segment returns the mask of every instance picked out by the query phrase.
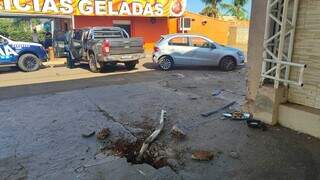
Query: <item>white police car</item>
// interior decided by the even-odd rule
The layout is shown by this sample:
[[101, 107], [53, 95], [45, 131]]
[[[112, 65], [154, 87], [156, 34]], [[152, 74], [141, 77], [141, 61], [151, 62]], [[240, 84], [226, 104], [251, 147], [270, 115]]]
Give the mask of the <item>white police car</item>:
[[29, 72], [35, 71], [39, 69], [43, 61], [45, 61], [49, 58], [44, 48], [41, 44], [35, 43], [25, 42], [21, 42], [13, 41], [5, 37], [0, 35], [0, 65], [5, 65], [16, 64], [22, 71]]

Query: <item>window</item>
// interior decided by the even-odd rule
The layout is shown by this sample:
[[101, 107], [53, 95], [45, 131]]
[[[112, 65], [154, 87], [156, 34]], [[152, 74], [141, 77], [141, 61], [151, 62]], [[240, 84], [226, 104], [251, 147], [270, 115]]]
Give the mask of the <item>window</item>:
[[[183, 30], [187, 30], [187, 31], [191, 30], [191, 18], [180, 18], [180, 30], [182, 31]], [[184, 20], [184, 24], [183, 22]]]
[[169, 45], [176, 46], [189, 46], [189, 42], [187, 37], [178, 37], [174, 38], [169, 41]]
[[82, 40], [82, 31], [80, 30], [76, 31], [74, 31], [73, 35], [73, 39], [76, 40]]
[[104, 29], [100, 30], [95, 30], [94, 33], [94, 38], [97, 39], [113, 38], [123, 38], [122, 32], [118, 30], [111, 30]]
[[202, 38], [198, 37], [193, 37], [192, 39], [191, 37], [191, 42], [192, 46], [196, 47], [205, 48], [211, 48], [212, 46], [210, 42]]

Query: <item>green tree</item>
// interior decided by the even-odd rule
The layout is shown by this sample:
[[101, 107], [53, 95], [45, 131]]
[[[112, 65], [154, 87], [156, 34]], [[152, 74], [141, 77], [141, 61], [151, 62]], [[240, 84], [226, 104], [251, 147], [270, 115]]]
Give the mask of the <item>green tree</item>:
[[218, 4], [221, 3], [222, 0], [201, 0], [202, 2], [206, 4], [206, 6], [200, 13], [200, 14], [205, 15], [211, 17], [215, 17], [215, 18], [219, 16], [219, 13]]
[[[30, 20], [25, 18], [19, 18], [13, 19], [7, 18], [9, 19], [3, 18], [1, 18], [0, 21], [0, 34], [13, 40], [18, 41], [28, 41], [28, 42], [32, 41], [32, 31], [30, 25]], [[44, 32], [42, 31], [38, 32], [38, 33], [40, 41], [43, 41], [44, 39]], [[38, 20], [32, 20], [33, 23], [37, 24], [39, 23]]]
[[233, 2], [231, 3], [224, 3], [224, 2], [220, 4], [220, 7], [227, 12], [224, 13], [227, 15], [235, 16], [238, 20], [242, 20], [247, 19], [247, 12], [244, 7], [248, 1], [249, 0], [233, 0]]

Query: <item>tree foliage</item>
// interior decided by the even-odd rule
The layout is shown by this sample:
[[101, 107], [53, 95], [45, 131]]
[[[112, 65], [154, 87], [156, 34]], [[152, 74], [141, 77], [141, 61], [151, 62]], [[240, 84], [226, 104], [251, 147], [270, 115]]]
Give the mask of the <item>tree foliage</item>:
[[201, 0], [202, 2], [206, 4], [206, 6], [200, 13], [200, 14], [205, 15], [211, 17], [218, 17], [219, 15], [219, 13], [218, 4], [221, 3], [222, 0]]
[[220, 4], [220, 7], [225, 10], [226, 10], [225, 14], [228, 15], [235, 16], [238, 20], [242, 20], [247, 19], [247, 12], [244, 7], [248, 1], [249, 0], [233, 0], [233, 2], [231, 3], [224, 3], [224, 2]]
[[[31, 42], [32, 40], [32, 31], [30, 27], [30, 23], [28, 20], [24, 19], [0, 19], [0, 34], [12, 40], [19, 41], [24, 41]], [[38, 34], [40, 41], [44, 39], [44, 32], [38, 32]]]

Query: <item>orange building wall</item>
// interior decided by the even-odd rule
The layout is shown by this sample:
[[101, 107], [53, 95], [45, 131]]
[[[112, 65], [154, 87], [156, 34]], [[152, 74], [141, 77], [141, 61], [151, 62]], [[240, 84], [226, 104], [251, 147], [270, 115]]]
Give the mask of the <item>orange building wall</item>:
[[76, 28], [98, 26], [112, 26], [113, 24], [113, 20], [130, 20], [131, 22], [131, 28], [132, 36], [135, 37], [142, 37], [144, 38], [145, 46], [146, 51], [149, 52], [153, 50], [154, 44], [156, 42], [160, 39], [161, 35], [167, 34], [169, 33], [168, 22], [168, 18], [156, 18], [155, 22], [153, 23], [152, 23], [150, 18], [146, 17], [106, 17], [94, 16], [96, 17], [88, 16], [76, 16], [75, 19], [75, 24]]
[[[216, 42], [224, 45], [228, 44], [229, 32], [230, 27], [235, 26], [249, 26], [249, 22], [247, 21], [226, 21], [212, 18], [189, 12], [186, 12], [184, 15], [185, 18], [190, 18], [192, 19], [191, 24], [191, 29], [190, 31], [186, 31], [187, 33], [191, 33], [203, 35], [208, 37]], [[178, 33], [182, 32], [178, 29], [179, 25], [179, 21], [178, 17], [173, 19], [169, 19], [168, 25], [169, 27], [169, 32], [172, 33]], [[205, 22], [207, 23], [202, 23]]]
[[[145, 48], [147, 52], [152, 52], [155, 43], [159, 40], [161, 35], [177, 33], [181, 33], [178, 28], [179, 18], [170, 18], [162, 17], [164, 18], [157, 17], [155, 23], [152, 23], [150, 18], [146, 17], [116, 17], [86, 16], [75, 16], [75, 24], [76, 28], [84, 27], [97, 26], [113, 26], [113, 20], [131, 20], [131, 31], [133, 37], [143, 37], [145, 42]], [[230, 31], [230, 27], [239, 26], [249, 27], [249, 21], [226, 21], [212, 18], [193, 13], [187, 12], [183, 15], [187, 18], [191, 18], [191, 30], [186, 32], [197, 34], [204, 35], [208, 37], [218, 43], [226, 45], [228, 44]], [[207, 23], [203, 23], [205, 20]]]

